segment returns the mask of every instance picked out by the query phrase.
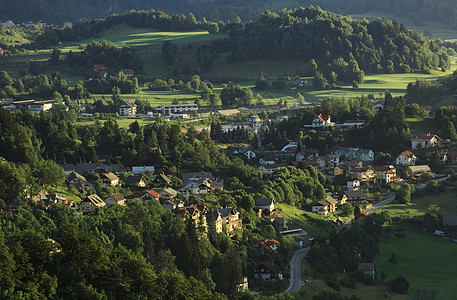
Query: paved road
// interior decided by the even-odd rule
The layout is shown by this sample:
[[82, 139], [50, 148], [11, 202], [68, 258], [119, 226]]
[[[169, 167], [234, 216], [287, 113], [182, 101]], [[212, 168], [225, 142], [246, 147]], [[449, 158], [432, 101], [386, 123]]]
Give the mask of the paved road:
[[[418, 184], [416, 186], [416, 189], [424, 189], [426, 186], [428, 182], [424, 183]], [[435, 181], [439, 183], [440, 182], [444, 181], [450, 178], [450, 174], [449, 176], [443, 177], [438, 179], [434, 179]]]
[[287, 290], [283, 293], [282, 294], [286, 293], [295, 292], [299, 290], [304, 284], [302, 278], [301, 279], [302, 269], [302, 261], [304, 257], [308, 254], [311, 248], [312, 247], [309, 247], [301, 249], [295, 251], [290, 263], [290, 284]]

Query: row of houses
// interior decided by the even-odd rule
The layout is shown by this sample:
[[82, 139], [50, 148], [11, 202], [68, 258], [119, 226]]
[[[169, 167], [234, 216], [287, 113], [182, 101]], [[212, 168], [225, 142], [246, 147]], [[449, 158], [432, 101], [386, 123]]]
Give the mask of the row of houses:
[[327, 195], [325, 200], [318, 201], [312, 205], [312, 212], [322, 216], [326, 216], [330, 213], [336, 212], [338, 206], [347, 203], [356, 204], [360, 204], [366, 200], [366, 193], [362, 190], [354, 190], [352, 191], [345, 191], [341, 193], [337, 194], [333, 196]]
[[0, 99], [0, 105], [6, 110], [12, 111], [21, 110], [27, 110], [33, 113], [38, 112], [51, 110], [53, 106], [54, 101], [52, 100], [44, 100], [40, 101], [34, 100], [28, 100], [14, 101], [6, 100], [2, 99], [1, 101]]

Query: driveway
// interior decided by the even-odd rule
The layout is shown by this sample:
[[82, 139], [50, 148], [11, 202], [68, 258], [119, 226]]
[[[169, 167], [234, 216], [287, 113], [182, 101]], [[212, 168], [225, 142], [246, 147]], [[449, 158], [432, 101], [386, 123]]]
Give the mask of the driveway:
[[283, 293], [282, 294], [294, 292], [298, 291], [304, 284], [304, 283], [301, 277], [302, 271], [302, 261], [304, 258], [309, 252], [311, 248], [312, 247], [308, 247], [306, 248], [300, 249], [295, 251], [290, 263], [290, 284], [287, 290]]

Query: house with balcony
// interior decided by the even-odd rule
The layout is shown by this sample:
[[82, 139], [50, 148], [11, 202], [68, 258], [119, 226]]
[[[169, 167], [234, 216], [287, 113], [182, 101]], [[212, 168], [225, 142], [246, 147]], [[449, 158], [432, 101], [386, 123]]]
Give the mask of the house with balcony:
[[411, 139], [412, 146], [412, 150], [414, 150], [420, 148], [426, 148], [435, 147], [435, 146], [438, 142], [439, 139], [437, 135], [435, 135], [428, 134], [420, 137], [416, 137]]

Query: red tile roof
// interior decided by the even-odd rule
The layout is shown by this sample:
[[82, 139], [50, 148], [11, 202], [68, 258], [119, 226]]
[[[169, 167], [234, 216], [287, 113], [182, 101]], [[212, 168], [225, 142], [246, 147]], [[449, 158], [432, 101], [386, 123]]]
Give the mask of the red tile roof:
[[145, 193], [149, 194], [155, 198], [158, 199], [160, 198], [160, 194], [158, 193], [154, 190], [150, 190]]
[[325, 122], [329, 120], [330, 118], [330, 116], [329, 115], [325, 115], [325, 116], [321, 114], [317, 115], [316, 115], [314, 119], [320, 118], [319, 119], [324, 122]]
[[410, 151], [405, 151], [400, 154], [402, 154], [406, 157], [408, 158], [412, 158], [416, 156]]

